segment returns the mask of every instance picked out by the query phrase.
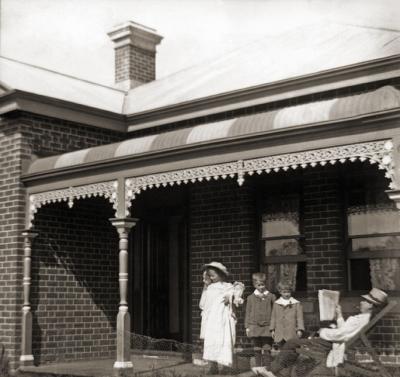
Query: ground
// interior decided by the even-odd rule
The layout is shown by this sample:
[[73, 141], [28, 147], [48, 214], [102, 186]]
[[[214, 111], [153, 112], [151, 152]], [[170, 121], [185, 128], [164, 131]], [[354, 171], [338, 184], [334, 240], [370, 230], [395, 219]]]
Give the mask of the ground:
[[[160, 356], [154, 357], [143, 355], [133, 355], [132, 360], [134, 366], [134, 370], [132, 376], [137, 377], [199, 377], [205, 375], [208, 368], [205, 366], [196, 366], [181, 357], [173, 356]], [[18, 371], [15, 377], [109, 377], [113, 376], [113, 360], [108, 359], [106, 360], [84, 361], [44, 365], [39, 367], [27, 367], [22, 371]], [[388, 368], [393, 377], [400, 377], [400, 366]], [[251, 371], [247, 371], [231, 375], [237, 377], [251, 377], [255, 375]], [[5, 375], [1, 375], [0, 377], [8, 377]], [[354, 375], [353, 377], [362, 377]], [[318, 376], [321, 377], [329, 377], [327, 376]]]

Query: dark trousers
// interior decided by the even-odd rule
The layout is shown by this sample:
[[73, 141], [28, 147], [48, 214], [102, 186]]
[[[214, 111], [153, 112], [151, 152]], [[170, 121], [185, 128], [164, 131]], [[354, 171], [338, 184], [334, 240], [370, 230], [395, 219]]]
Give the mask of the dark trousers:
[[314, 338], [312, 339], [290, 339], [283, 345], [280, 352], [271, 364], [271, 371], [278, 376], [292, 375], [292, 369], [295, 365], [296, 375], [299, 376], [305, 376], [316, 366], [316, 362], [307, 358], [306, 360], [302, 358], [298, 360], [299, 355], [295, 349], [305, 346], [312, 350], [328, 354], [332, 347], [332, 343], [320, 338]]
[[256, 366], [265, 366], [269, 368], [271, 364], [271, 352], [270, 354], [271, 346], [273, 341], [271, 337], [251, 337], [255, 351], [255, 358]]

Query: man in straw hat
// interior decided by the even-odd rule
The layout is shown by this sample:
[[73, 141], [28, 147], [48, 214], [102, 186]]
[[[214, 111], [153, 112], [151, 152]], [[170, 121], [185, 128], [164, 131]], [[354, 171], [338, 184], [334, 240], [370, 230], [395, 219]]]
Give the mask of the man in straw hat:
[[339, 304], [336, 309], [336, 316], [337, 328], [325, 328], [319, 329], [319, 338], [303, 339], [296, 339], [290, 340], [283, 346], [281, 351], [272, 364], [270, 371], [258, 368], [253, 371], [257, 374], [268, 377], [305, 376], [314, 368], [315, 363], [309, 360], [304, 360], [300, 359], [296, 366], [296, 363], [299, 356], [295, 349], [304, 346], [318, 352], [324, 352], [327, 356], [327, 367], [334, 367], [343, 362], [345, 342], [361, 330], [369, 321], [374, 311], [387, 304], [387, 294], [383, 291], [377, 288], [372, 288], [370, 292], [362, 297], [359, 307], [360, 313], [356, 315], [350, 316], [344, 321], [341, 308]]

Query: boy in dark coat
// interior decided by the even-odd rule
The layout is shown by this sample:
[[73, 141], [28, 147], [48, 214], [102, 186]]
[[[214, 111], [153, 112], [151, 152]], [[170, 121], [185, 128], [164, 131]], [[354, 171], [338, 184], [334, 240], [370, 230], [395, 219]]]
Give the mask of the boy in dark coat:
[[255, 289], [253, 293], [247, 298], [246, 308], [245, 323], [246, 334], [252, 340], [256, 354], [256, 365], [260, 366], [264, 365], [269, 366], [271, 362], [271, 356], [270, 352], [272, 343], [272, 339], [270, 331], [270, 324], [273, 304], [276, 298], [274, 294], [270, 293], [266, 288], [266, 275], [260, 272], [252, 274], [253, 286]]

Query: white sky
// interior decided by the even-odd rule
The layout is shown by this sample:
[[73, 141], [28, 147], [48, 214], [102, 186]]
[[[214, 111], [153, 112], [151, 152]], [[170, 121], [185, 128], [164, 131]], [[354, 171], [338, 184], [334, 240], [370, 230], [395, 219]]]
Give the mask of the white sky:
[[326, 20], [400, 30], [400, 0], [0, 0], [0, 54], [9, 57], [107, 85], [112, 85], [114, 80], [114, 55], [113, 46], [106, 33], [116, 25], [128, 20], [132, 20], [156, 29], [165, 38], [158, 48], [157, 61], [157, 79], [228, 51], [268, 34], [274, 34], [301, 24], [318, 22]]

